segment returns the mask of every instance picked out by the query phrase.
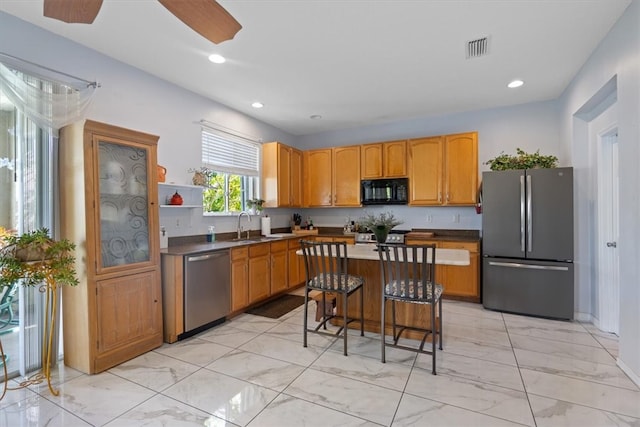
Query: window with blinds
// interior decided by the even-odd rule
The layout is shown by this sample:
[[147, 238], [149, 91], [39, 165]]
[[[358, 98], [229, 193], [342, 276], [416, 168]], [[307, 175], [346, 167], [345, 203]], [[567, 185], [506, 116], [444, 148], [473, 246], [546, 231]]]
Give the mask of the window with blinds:
[[258, 199], [259, 179], [260, 171], [259, 166], [260, 144], [256, 142], [213, 129], [202, 127], [202, 165], [214, 172], [210, 176], [207, 189], [203, 191], [203, 208], [205, 213], [227, 213], [232, 214], [240, 212], [247, 208], [247, 200]]

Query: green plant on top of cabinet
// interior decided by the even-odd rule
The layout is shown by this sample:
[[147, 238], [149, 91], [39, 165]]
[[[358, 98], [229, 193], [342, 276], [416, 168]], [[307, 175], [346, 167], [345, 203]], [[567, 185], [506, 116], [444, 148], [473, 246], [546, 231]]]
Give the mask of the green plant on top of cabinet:
[[478, 175], [477, 132], [465, 133], [412, 139], [408, 141], [409, 163], [409, 205], [417, 206], [440, 205], [450, 206], [454, 205], [469, 206], [476, 204], [478, 187]]
[[261, 172], [262, 196], [264, 199], [263, 207], [302, 207], [302, 152], [279, 142], [270, 142], [262, 145], [262, 167]]

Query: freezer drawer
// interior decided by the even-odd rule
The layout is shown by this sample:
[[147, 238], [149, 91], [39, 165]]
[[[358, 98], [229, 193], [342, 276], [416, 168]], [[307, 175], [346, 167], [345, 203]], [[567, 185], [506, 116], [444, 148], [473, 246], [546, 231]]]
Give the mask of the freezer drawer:
[[494, 258], [484, 257], [483, 262], [483, 304], [485, 308], [514, 313], [561, 319], [573, 319], [574, 307], [574, 268], [572, 263], [544, 262], [536, 262], [525, 260], [505, 258]]

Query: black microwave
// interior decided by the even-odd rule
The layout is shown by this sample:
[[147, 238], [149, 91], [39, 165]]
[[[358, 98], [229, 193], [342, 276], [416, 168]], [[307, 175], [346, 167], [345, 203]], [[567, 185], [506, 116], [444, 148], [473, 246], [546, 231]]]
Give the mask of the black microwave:
[[408, 178], [396, 178], [394, 179], [387, 179], [365, 180], [361, 180], [361, 203], [364, 205], [407, 204], [408, 194]]

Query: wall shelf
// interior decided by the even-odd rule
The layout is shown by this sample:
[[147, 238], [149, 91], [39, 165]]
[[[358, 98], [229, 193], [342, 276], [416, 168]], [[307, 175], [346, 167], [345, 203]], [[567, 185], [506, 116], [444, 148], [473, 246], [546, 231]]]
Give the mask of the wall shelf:
[[[184, 185], [172, 183], [158, 183], [158, 198], [161, 208], [182, 209], [191, 209], [202, 208], [202, 191], [205, 187], [193, 185]], [[183, 197], [183, 205], [172, 205], [168, 203], [172, 196], [172, 195], [177, 192]]]

